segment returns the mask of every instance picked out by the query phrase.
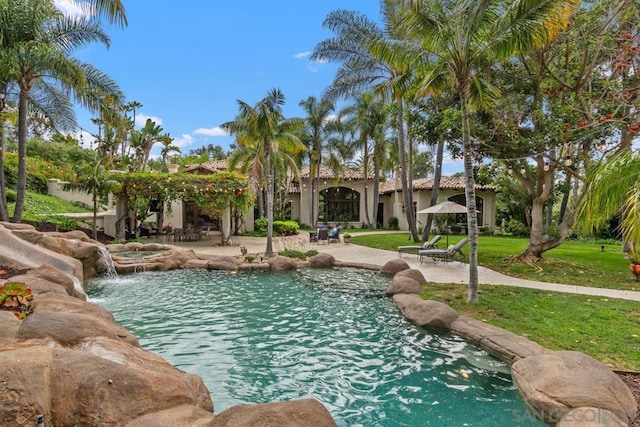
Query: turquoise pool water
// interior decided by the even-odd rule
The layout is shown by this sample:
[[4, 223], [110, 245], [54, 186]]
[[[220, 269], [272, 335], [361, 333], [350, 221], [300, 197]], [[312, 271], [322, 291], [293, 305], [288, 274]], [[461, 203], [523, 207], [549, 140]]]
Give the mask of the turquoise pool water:
[[390, 279], [362, 270], [303, 270], [292, 273], [237, 273], [197, 270], [143, 273], [115, 278], [97, 278], [85, 283], [91, 301], [111, 311], [119, 322], [139, 337], [143, 347], [160, 355], [181, 369], [201, 376], [211, 393], [216, 413], [234, 405], [314, 397], [325, 405], [340, 426], [542, 426], [527, 411], [508, 375], [493, 370], [506, 370], [504, 365], [459, 338], [425, 331], [407, 322], [389, 298], [383, 296]]

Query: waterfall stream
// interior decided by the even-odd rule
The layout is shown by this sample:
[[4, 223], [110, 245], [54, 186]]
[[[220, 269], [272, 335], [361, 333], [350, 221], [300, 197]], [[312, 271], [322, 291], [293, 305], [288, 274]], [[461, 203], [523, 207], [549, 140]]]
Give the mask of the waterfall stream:
[[112, 257], [106, 247], [100, 246], [98, 249], [98, 254], [100, 258], [97, 268], [97, 271], [100, 276], [116, 278], [118, 276]]

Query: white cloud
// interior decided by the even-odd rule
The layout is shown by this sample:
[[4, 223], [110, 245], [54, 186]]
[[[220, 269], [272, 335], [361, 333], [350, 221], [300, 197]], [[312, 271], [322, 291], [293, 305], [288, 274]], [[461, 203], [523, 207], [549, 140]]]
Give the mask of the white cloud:
[[194, 131], [195, 134], [197, 134], [209, 136], [228, 136], [228, 133], [225, 131], [220, 127], [215, 127], [211, 128], [199, 128]]
[[172, 144], [177, 146], [181, 148], [183, 148], [187, 146], [192, 144], [194, 142], [194, 138], [189, 134], [183, 134], [182, 136], [174, 138]]
[[77, 2], [72, 0], [54, 0], [54, 4], [57, 9], [67, 16], [78, 17], [85, 17], [89, 16], [86, 5]]
[[307, 67], [308, 70], [314, 73], [318, 72], [319, 68], [318, 66], [313, 64], [309, 64]]
[[147, 119], [150, 119], [158, 125], [162, 125], [162, 119], [152, 116], [148, 116], [144, 114], [139, 113], [137, 114], [136, 115], [135, 124], [140, 127], [144, 127], [145, 123], [146, 123]]
[[307, 51], [303, 52], [297, 53], [292, 56], [297, 59], [301, 59], [309, 57], [311, 55], [311, 51]]

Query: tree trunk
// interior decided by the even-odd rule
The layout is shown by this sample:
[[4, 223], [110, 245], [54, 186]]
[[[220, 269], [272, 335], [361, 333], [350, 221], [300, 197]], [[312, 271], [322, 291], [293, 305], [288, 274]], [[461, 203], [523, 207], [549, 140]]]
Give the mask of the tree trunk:
[[317, 215], [315, 212], [315, 205], [316, 207], [315, 198], [315, 183], [314, 174], [310, 168], [309, 179], [308, 178], [309, 197], [309, 223], [312, 228], [316, 228], [317, 219]]
[[566, 212], [571, 191], [571, 175], [567, 174], [565, 178], [565, 182], [563, 196], [557, 221], [558, 225], [564, 221], [564, 217]]
[[366, 136], [361, 143], [363, 146], [363, 175], [365, 184], [364, 193], [365, 218], [367, 226], [371, 229], [371, 222], [369, 212], [370, 205], [369, 204], [369, 194], [367, 186], [368, 178], [369, 149], [369, 145]]
[[403, 201], [405, 208], [405, 214], [410, 232], [415, 242], [419, 242], [419, 237], [417, 233], [415, 218], [409, 193], [413, 189], [408, 188], [407, 177], [407, 170], [406, 151], [404, 135], [403, 101], [401, 97], [397, 97], [398, 109], [397, 115], [398, 137], [398, 155], [400, 166], [399, 172], [403, 197]]
[[267, 239], [265, 253], [265, 257], [270, 258], [274, 256], [273, 249], [273, 215], [274, 193], [273, 171], [271, 163], [270, 150], [268, 147], [269, 142], [265, 140], [265, 146], [268, 146], [265, 150], [265, 158], [267, 174], [267, 192], [266, 196], [267, 200]]
[[475, 186], [471, 153], [470, 140], [470, 131], [469, 114], [466, 93], [463, 91], [460, 96], [462, 119], [462, 133], [464, 164], [465, 186], [465, 192], [467, 208], [467, 224], [469, 240], [469, 274], [468, 295], [467, 302], [477, 302], [478, 298], [478, 261], [477, 257], [478, 247], [478, 231], [476, 207]]
[[[433, 185], [430, 202], [430, 207], [436, 205], [438, 200], [439, 194], [439, 190], [442, 173], [442, 165], [443, 161], [444, 149], [445, 144], [444, 141], [440, 141], [437, 146], [436, 162], [435, 169]], [[426, 242], [429, 238], [430, 231], [433, 223], [434, 214], [428, 214], [425, 226], [423, 230], [422, 241]]]
[[[6, 104], [6, 98], [1, 98], [0, 101], [0, 221], [9, 221], [6, 196], [6, 184], [4, 170], [5, 137], [4, 115]], [[6, 85], [3, 81], [0, 85], [0, 94], [6, 95]]]
[[26, 192], [26, 157], [27, 129], [28, 97], [28, 93], [25, 89], [21, 87], [19, 99], [19, 108], [18, 112], [19, 116], [18, 123], [18, 174], [16, 194], [16, 200], [14, 213], [12, 221], [18, 223], [22, 222], [22, 217]]
[[373, 228], [378, 228], [378, 215], [379, 193], [380, 169], [379, 160], [379, 156], [374, 152], [373, 161], [374, 173], [373, 190], [372, 188], [373, 196]]
[[115, 225], [116, 233], [116, 239], [120, 241], [126, 241], [126, 223], [127, 221], [129, 208], [128, 207], [128, 196], [125, 189], [118, 196], [116, 204], [116, 221]]
[[98, 202], [97, 191], [95, 187], [94, 188], [92, 192], [93, 211], [92, 232], [92, 238], [97, 241], [97, 225], [96, 227], [97, 217]]

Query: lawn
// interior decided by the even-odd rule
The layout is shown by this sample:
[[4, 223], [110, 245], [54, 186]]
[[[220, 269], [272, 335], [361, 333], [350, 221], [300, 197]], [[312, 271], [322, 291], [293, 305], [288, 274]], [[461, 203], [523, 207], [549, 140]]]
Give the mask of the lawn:
[[631, 301], [545, 291], [505, 286], [495, 286], [485, 285], [480, 288], [479, 302], [474, 304], [466, 304], [467, 289], [465, 285], [429, 284], [423, 297], [444, 302], [462, 314], [492, 324], [528, 338], [547, 348], [557, 350], [572, 350], [584, 352], [608, 365], [611, 369], [640, 371], [640, 303]]
[[[628, 269], [629, 262], [621, 252], [621, 243], [607, 242], [590, 243], [574, 240], [568, 240], [558, 247], [544, 254], [544, 260], [537, 263], [522, 263], [514, 259], [527, 245], [528, 239], [511, 237], [480, 236], [478, 243], [478, 256], [479, 264], [513, 277], [541, 281], [583, 286], [640, 291], [640, 282], [636, 281]], [[412, 244], [406, 231], [392, 234], [372, 234], [359, 236], [352, 233], [352, 243], [382, 249], [396, 251], [398, 246]], [[449, 236], [449, 244], [456, 244], [463, 236]], [[446, 248], [446, 239], [444, 235], [437, 247]], [[464, 249], [469, 250], [467, 245]]]
[[[33, 192], [27, 192], [23, 212], [23, 220], [35, 223], [42, 221], [51, 222], [65, 229], [74, 229], [78, 224], [76, 220], [62, 216], [63, 213], [83, 213], [92, 212], [92, 209], [80, 204], [60, 199], [56, 197], [40, 194]], [[9, 216], [14, 215], [15, 203], [9, 201], [8, 206]]]

